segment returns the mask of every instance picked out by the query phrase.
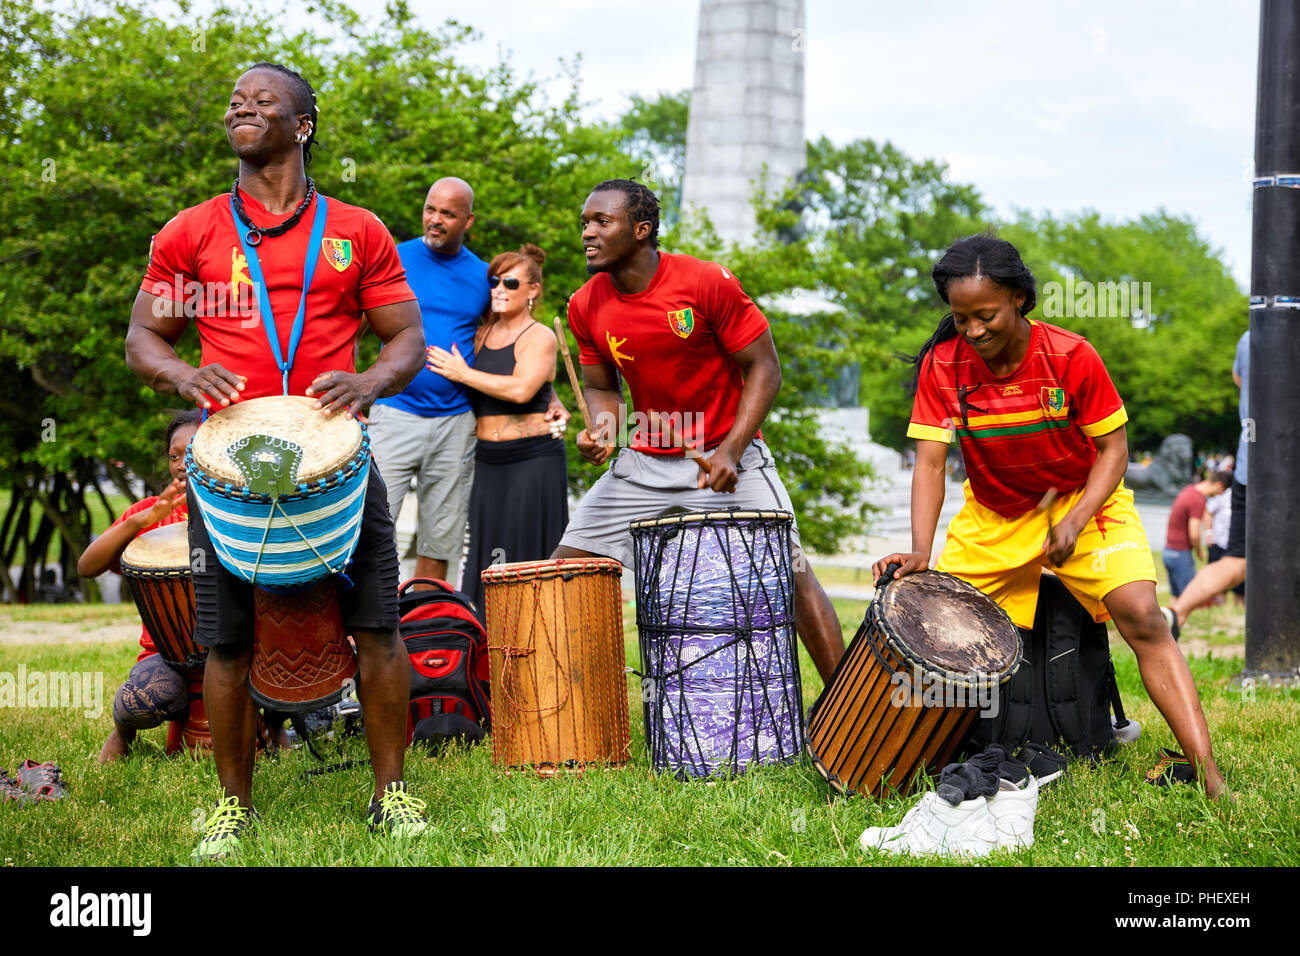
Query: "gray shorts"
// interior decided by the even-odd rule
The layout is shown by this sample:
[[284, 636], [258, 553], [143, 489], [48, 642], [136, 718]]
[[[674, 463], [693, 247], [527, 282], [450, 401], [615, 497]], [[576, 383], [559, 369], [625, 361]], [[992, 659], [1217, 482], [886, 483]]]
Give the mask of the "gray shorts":
[[[696, 487], [700, 470], [693, 460], [680, 457], [649, 455], [623, 448], [607, 472], [591, 488], [577, 505], [559, 545], [617, 559], [630, 568], [633, 562], [633, 550], [629, 522], [639, 518], [652, 517], [675, 505], [695, 512], [734, 507], [757, 510], [780, 510], [794, 513], [791, 500], [777, 472], [770, 450], [762, 440], [755, 438], [746, 449], [739, 462], [737, 487], [735, 493], [720, 493]], [[796, 522], [791, 529], [792, 548], [797, 556], [801, 546]]]
[[416, 552], [419, 556], [446, 562], [454, 568], [462, 556], [474, 467], [476, 440], [476, 419], [472, 411], [449, 416], [425, 418], [387, 405], [374, 405], [371, 410], [368, 425], [373, 459], [387, 487], [390, 512], [396, 522], [411, 481], [415, 478], [418, 508]]

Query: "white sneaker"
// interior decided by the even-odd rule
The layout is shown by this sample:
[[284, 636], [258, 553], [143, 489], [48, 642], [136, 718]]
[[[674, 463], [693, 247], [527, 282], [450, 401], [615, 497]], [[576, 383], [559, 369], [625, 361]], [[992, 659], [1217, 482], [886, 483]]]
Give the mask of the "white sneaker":
[[997, 834], [997, 847], [1012, 849], [1031, 846], [1034, 842], [1033, 829], [1039, 791], [1038, 779], [1031, 775], [1021, 787], [1004, 779], [999, 779], [999, 792], [986, 799], [988, 810]]
[[874, 827], [866, 829], [860, 837], [860, 846], [864, 851], [879, 850], [890, 853], [986, 855], [998, 846], [998, 833], [985, 798], [977, 797], [953, 806], [931, 791], [923, 795], [917, 805], [907, 812], [900, 825], [888, 828]]

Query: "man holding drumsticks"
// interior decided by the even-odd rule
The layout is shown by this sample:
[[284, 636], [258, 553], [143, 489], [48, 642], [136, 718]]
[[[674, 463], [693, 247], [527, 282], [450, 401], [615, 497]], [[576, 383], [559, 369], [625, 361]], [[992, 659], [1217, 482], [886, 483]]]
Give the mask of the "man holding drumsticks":
[[[766, 318], [743, 290], [738, 279], [721, 265], [658, 250], [659, 205], [652, 191], [632, 180], [610, 180], [597, 185], [584, 204], [582, 240], [591, 279], [569, 300], [568, 319], [580, 350], [584, 393], [593, 419], [592, 431], [580, 432], [576, 446], [586, 459], [599, 465], [608, 459], [622, 396], [620, 375], [627, 378], [638, 415], [650, 425], [632, 432], [630, 444], [577, 505], [554, 559], [606, 555], [630, 565], [633, 553], [628, 523], [677, 504], [696, 511], [728, 506], [794, 511], [759, 429], [781, 384], [780, 364]], [[832, 605], [801, 554], [797, 525], [793, 529], [796, 627], [824, 681], [828, 680], [844, 650], [842, 630]]]
[[[388, 231], [371, 212], [329, 199], [320, 244], [313, 244], [315, 215], [322, 205], [305, 173], [317, 120], [315, 94], [300, 74], [263, 62], [239, 77], [224, 117], [227, 138], [239, 161], [239, 177], [232, 191], [179, 213], [154, 237], [147, 274], [135, 302], [126, 341], [127, 366], [158, 392], [179, 394], [209, 411], [249, 398], [285, 394], [314, 396], [323, 416], [358, 414], [379, 396], [398, 393], [424, 364], [424, 345], [420, 313]], [[408, 795], [402, 778], [410, 665], [397, 636], [397, 559], [393, 525], [379, 469], [371, 467], [357, 548], [348, 572], [355, 586], [339, 595], [344, 627], [355, 639], [363, 681], [359, 688], [375, 782], [369, 826], [398, 836], [413, 836], [426, 829], [421, 802]], [[191, 502], [190, 547], [202, 557], [193, 569], [197, 608], [196, 642], [209, 647], [204, 687], [218, 777], [225, 793], [193, 856], [197, 862], [221, 858], [236, 850], [254, 816], [251, 797], [256, 711], [246, 686], [252, 652], [252, 586], [236, 578], [217, 561], [200, 510]], [[363, 315], [385, 344], [378, 361], [362, 373], [354, 372], [353, 346]], [[173, 348], [193, 316], [204, 354], [199, 369], [182, 361]], [[271, 353], [269, 311], [285, 362]]]

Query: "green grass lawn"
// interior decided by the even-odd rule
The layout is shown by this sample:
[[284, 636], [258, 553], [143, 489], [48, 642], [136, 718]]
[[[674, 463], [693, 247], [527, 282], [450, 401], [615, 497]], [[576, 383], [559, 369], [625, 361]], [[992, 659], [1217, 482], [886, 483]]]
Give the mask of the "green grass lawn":
[[[855, 843], [864, 826], [897, 823], [915, 798], [873, 800], [833, 798], [808, 763], [758, 769], [737, 780], [688, 784], [655, 775], [647, 765], [639, 690], [630, 677], [628, 695], [632, 721], [632, 764], [549, 779], [501, 773], [492, 763], [489, 745], [433, 759], [411, 752], [405, 770], [414, 793], [427, 802], [432, 831], [420, 842], [396, 847], [367, 834], [364, 817], [372, 782], [366, 766], [307, 779], [315, 760], [301, 751], [258, 763], [253, 788], [264, 825], [241, 859], [253, 865], [525, 864], [897, 865], [914, 861], [864, 855]], [[1071, 777], [1041, 796], [1032, 849], [994, 854], [988, 865], [1300, 865], [1295, 806], [1299, 805], [1300, 692], [1260, 688], [1250, 696], [1229, 684], [1242, 662], [1198, 657], [1192, 662], [1221, 765], [1241, 800], [1236, 807], [1212, 805], [1193, 787], [1160, 790], [1143, 783], [1142, 775], [1172, 738], [1142, 689], [1131, 652], [1116, 644], [1114, 657], [1127, 710], [1143, 723], [1143, 738], [1099, 770], [1076, 765]], [[0, 668], [103, 673], [103, 714], [91, 717], [70, 709], [13, 709], [0, 713], [0, 764], [13, 770], [25, 757], [60, 762], [73, 794], [61, 803], [0, 807], [0, 856], [7, 865], [151, 866], [184, 864], [197, 838], [195, 829], [219, 794], [212, 760], [162, 755], [163, 730], [145, 732], [131, 759], [103, 767], [94, 758], [111, 727], [110, 696], [135, 659], [135, 647], [126, 643], [0, 646]], [[863, 602], [836, 602], [850, 636], [865, 610]], [[805, 655], [803, 663], [805, 705], [815, 698], [821, 684]], [[629, 665], [638, 659], [631, 607], [625, 615]], [[343, 754], [364, 756], [364, 744], [350, 740]]]

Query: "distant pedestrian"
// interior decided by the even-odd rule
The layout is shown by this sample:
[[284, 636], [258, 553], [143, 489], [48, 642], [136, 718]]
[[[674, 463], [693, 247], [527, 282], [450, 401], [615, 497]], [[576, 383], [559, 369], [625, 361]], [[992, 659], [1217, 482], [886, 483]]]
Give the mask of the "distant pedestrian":
[[1212, 472], [1210, 477], [1184, 487], [1175, 500], [1167, 524], [1165, 547], [1162, 556], [1168, 576], [1172, 596], [1177, 598], [1196, 575], [1197, 559], [1204, 563], [1206, 555], [1202, 541], [1203, 521], [1207, 499], [1221, 495], [1231, 485], [1231, 475], [1223, 472]]

